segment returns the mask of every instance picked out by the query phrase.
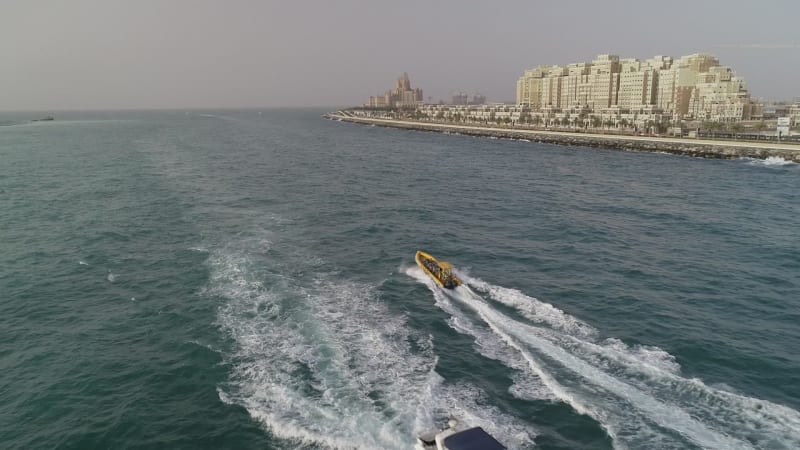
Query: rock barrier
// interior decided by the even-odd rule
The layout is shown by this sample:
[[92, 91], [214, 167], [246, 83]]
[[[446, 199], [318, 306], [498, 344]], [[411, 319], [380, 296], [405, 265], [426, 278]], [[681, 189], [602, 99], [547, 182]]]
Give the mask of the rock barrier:
[[475, 126], [464, 126], [400, 120], [364, 118], [330, 114], [325, 117], [355, 123], [403, 129], [487, 137], [502, 139], [517, 139], [556, 145], [579, 146], [641, 152], [656, 152], [705, 158], [728, 159], [748, 158], [765, 159], [771, 157], [777, 157], [789, 161], [800, 163], [800, 146], [788, 144], [772, 147], [767, 143], [759, 143], [728, 141], [719, 141], [712, 144], [696, 142], [691, 139], [664, 139], [656, 138], [650, 139], [634, 136], [598, 135], [594, 134], [588, 135], [581, 133], [539, 131], [535, 130], [503, 129]]

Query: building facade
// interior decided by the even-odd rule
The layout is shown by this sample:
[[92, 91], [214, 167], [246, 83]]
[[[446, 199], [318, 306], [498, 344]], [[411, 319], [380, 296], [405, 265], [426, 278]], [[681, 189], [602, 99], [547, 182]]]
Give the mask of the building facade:
[[791, 118], [792, 122], [793, 125], [796, 126], [800, 125], [800, 102], [798, 102], [790, 106], [789, 111], [789, 117]]
[[718, 122], [747, 120], [758, 115], [759, 107], [750, 97], [743, 79], [736, 76], [731, 68], [721, 66], [717, 58], [707, 54], [693, 54], [676, 59], [666, 56], [658, 56], [642, 61], [633, 58], [621, 59], [616, 55], [599, 55], [590, 63], [577, 63], [564, 66], [542, 66], [525, 71], [517, 83], [517, 105], [529, 107], [533, 111], [568, 113], [587, 111], [592, 114], [626, 114], [637, 113], [656, 114], [673, 119], [705, 120]]
[[420, 88], [412, 89], [410, 79], [407, 73], [404, 73], [396, 82], [395, 88], [386, 92], [382, 95], [375, 96], [371, 96], [368, 103], [363, 106], [373, 108], [415, 108], [423, 102], [423, 92]]

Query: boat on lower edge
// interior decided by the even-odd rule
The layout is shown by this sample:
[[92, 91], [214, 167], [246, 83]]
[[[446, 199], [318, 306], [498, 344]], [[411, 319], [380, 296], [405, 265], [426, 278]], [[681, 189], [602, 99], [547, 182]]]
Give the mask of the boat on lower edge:
[[457, 421], [451, 419], [448, 423], [448, 428], [440, 431], [434, 431], [418, 436], [415, 450], [507, 450], [504, 446], [492, 436], [480, 427], [476, 427], [460, 429]]
[[447, 289], [453, 289], [462, 284], [461, 280], [453, 273], [453, 268], [452, 264], [445, 262], [441, 262], [429, 254], [421, 251], [417, 251], [415, 259], [420, 268], [440, 286]]

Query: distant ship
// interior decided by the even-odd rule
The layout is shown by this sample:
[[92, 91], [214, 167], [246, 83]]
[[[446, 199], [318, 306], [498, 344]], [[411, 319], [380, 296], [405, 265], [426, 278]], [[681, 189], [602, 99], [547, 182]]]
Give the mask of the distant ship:
[[424, 272], [432, 278], [440, 286], [447, 289], [453, 289], [462, 284], [461, 280], [453, 274], [453, 267], [450, 263], [444, 262], [440, 262], [435, 258], [429, 254], [418, 250], [415, 257], [417, 263]]
[[49, 121], [53, 121], [55, 120], [53, 116], [45, 116], [45, 117], [37, 119], [33, 119], [32, 122], [38, 122]]
[[476, 427], [460, 430], [458, 430], [458, 422], [454, 420], [450, 420], [447, 429], [440, 431], [435, 431], [418, 436], [415, 450], [507, 450], [504, 446], [492, 436], [480, 427]]

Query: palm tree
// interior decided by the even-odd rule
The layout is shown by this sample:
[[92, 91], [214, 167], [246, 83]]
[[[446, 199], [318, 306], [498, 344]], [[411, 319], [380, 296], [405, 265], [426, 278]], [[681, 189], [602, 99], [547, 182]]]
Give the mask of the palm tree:
[[724, 131], [725, 127], [722, 123], [718, 122], [712, 122], [712, 127], [715, 131], [717, 133]]
[[759, 134], [759, 139], [761, 138], [761, 134], [769, 127], [767, 125], [763, 120], [756, 124], [756, 127], [755, 127]]
[[715, 122], [707, 121], [702, 123], [704, 124], [702, 125], [703, 129], [708, 130], [711, 134], [712, 138], [716, 137], [716, 132], [719, 128], [719, 124]]
[[744, 126], [740, 123], [737, 122], [732, 124], [730, 128], [734, 135], [734, 139], [737, 139], [739, 134], [743, 131]]
[[662, 117], [660, 121], [658, 126], [660, 134], [661, 133], [663, 133], [669, 130], [672, 120], [666, 117]]

